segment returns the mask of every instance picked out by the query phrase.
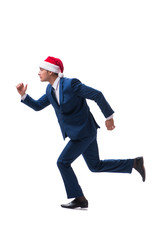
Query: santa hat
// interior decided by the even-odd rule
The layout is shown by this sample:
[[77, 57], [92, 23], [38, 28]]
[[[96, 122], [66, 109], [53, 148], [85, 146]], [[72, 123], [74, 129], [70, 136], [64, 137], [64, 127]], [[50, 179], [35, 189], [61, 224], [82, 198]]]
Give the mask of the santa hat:
[[52, 72], [57, 73], [59, 74], [57, 75], [61, 78], [63, 77], [63, 73], [64, 67], [62, 61], [60, 59], [49, 56], [49, 57], [42, 62], [40, 63], [39, 67]]

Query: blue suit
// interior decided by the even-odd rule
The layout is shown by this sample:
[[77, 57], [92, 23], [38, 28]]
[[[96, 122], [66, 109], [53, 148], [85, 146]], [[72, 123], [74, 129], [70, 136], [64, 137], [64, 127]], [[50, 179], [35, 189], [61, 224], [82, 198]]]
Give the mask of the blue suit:
[[103, 161], [99, 159], [98, 147], [96, 138], [97, 134], [97, 129], [99, 127], [90, 111], [90, 110], [87, 104], [86, 99], [90, 99], [95, 101], [98, 105], [102, 112], [105, 118], [111, 116], [114, 112], [106, 100], [101, 92], [97, 90], [87, 86], [83, 84], [77, 79], [61, 78], [59, 87], [60, 105], [57, 101], [51, 84], [48, 84], [45, 94], [39, 99], [37, 101], [33, 99], [28, 95], [23, 102], [25, 104], [37, 111], [41, 110], [51, 104], [55, 111], [61, 130], [64, 139], [68, 136], [70, 140], [62, 152], [58, 159], [57, 164], [63, 179], [67, 194], [68, 198], [71, 198], [83, 196], [83, 193], [75, 174], [71, 166], [71, 164], [76, 158], [82, 154], [90, 170], [94, 172], [112, 172], [131, 173], [133, 165], [133, 160], [105, 160]]

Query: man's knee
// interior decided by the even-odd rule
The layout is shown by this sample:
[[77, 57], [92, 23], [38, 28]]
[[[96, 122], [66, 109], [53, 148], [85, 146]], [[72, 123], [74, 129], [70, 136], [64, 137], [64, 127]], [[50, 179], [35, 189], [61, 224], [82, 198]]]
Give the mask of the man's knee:
[[62, 158], [58, 158], [57, 163], [57, 165], [59, 169], [66, 168], [70, 166], [70, 164], [69, 164], [61, 159]]
[[87, 164], [90, 171], [93, 172], [99, 172], [100, 170], [100, 161], [99, 163], [95, 165], [91, 164]]
[[97, 170], [95, 166], [92, 166], [88, 165], [89, 170], [92, 172], [97, 172]]
[[57, 162], [57, 166], [60, 170], [61, 167], [62, 169], [63, 163], [61, 159], [58, 159]]

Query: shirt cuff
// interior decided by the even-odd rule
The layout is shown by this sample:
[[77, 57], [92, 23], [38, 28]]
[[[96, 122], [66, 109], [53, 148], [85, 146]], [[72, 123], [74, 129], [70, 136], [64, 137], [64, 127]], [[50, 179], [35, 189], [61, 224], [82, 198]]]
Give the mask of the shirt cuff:
[[106, 120], [109, 120], [113, 118], [114, 114], [112, 114], [112, 115], [106, 118]]
[[24, 101], [27, 96], [26, 92], [22, 97], [21, 95], [21, 100]]

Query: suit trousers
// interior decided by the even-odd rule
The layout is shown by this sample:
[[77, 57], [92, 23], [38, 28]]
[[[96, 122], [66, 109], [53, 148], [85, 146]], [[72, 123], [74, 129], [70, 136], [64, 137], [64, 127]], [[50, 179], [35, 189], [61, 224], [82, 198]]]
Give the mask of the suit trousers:
[[69, 198], [74, 198], [83, 196], [83, 193], [76, 176], [71, 166], [72, 162], [78, 157], [82, 154], [83, 157], [89, 169], [93, 172], [107, 172], [126, 173], [130, 173], [132, 172], [133, 164], [134, 159], [119, 160], [121, 159], [113, 160], [100, 160], [97, 142], [97, 135], [93, 135], [82, 139], [76, 140], [71, 140], [69, 141], [59, 157], [57, 163], [57, 165], [60, 171], [65, 187], [68, 199]]

